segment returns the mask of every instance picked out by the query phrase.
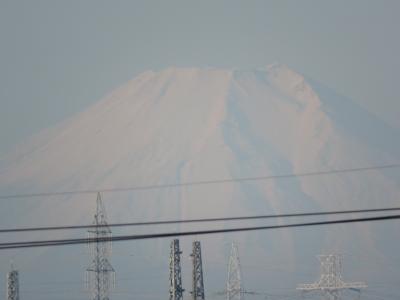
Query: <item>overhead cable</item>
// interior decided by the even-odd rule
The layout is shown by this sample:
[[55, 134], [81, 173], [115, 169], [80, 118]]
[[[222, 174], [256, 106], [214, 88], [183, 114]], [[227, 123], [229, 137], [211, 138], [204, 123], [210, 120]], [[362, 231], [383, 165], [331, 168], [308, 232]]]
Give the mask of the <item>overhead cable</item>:
[[137, 226], [160, 225], [194, 223], [217, 222], [235, 221], [252, 220], [264, 219], [281, 218], [301, 217], [318, 216], [328, 215], [347, 214], [372, 213], [377, 212], [399, 211], [400, 207], [393, 207], [389, 208], [359, 209], [347, 210], [327, 211], [313, 212], [297, 213], [275, 214], [248, 216], [225, 217], [213, 218], [186, 219], [180, 220], [166, 220], [145, 222], [113, 223], [105, 225], [73, 225], [59, 226], [37, 227], [10, 228], [0, 229], [0, 233], [14, 233], [21, 232], [44, 231], [71, 230], [105, 227], [122, 227]]
[[323, 221], [307, 222], [261, 226], [228, 228], [222, 229], [200, 230], [192, 231], [170, 232], [145, 234], [114, 236], [107, 238], [89, 238], [67, 239], [49, 240], [27, 241], [4, 243], [0, 243], [0, 250], [22, 248], [42, 247], [63, 246], [89, 243], [110, 242], [116, 242], [134, 240], [139, 240], [161, 238], [167, 238], [183, 236], [204, 235], [227, 233], [264, 230], [268, 230], [288, 228], [305, 227], [328, 225], [353, 223], [362, 222], [369, 222], [400, 219], [400, 215], [385, 215], [387, 216], [382, 216], [358, 218]]
[[389, 164], [385, 165], [380, 165], [363, 167], [340, 169], [334, 169], [322, 171], [318, 171], [298, 173], [292, 173], [276, 175], [271, 175], [251, 177], [234, 178], [211, 180], [198, 181], [166, 184], [137, 186], [114, 188], [103, 188], [83, 190], [75, 190], [55, 192], [44, 192], [34, 193], [18, 194], [0, 195], [0, 199], [33, 198], [40, 197], [61, 196], [65, 196], [83, 194], [109, 193], [133, 191], [154, 190], [160, 189], [173, 188], [197, 186], [215, 184], [261, 181], [275, 179], [282, 179], [319, 176], [328, 175], [347, 173], [362, 172], [374, 170], [396, 168], [400, 167], [400, 164]]

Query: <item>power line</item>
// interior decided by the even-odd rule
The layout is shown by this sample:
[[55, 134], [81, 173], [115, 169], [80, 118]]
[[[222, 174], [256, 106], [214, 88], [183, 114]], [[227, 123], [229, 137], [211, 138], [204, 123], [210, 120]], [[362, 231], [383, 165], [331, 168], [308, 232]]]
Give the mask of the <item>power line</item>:
[[137, 235], [132, 235], [114, 236], [107, 238], [92, 238], [66, 239], [52, 240], [30, 241], [4, 243], [0, 243], [0, 250], [23, 248], [42, 247], [61, 246], [88, 243], [108, 242], [110, 241], [114, 242], [134, 240], [152, 239], [159, 238], [167, 238], [181, 236], [206, 235], [212, 234], [227, 233], [264, 230], [288, 228], [305, 227], [326, 225], [343, 224], [361, 222], [369, 222], [400, 219], [400, 215], [388, 215], [384, 216], [361, 218], [344, 219], [325, 221], [307, 222], [275, 225], [248, 227], [243, 227], [223, 229], [203, 230], [191, 231], [175, 232], [157, 233]]
[[[294, 217], [322, 216], [325, 215], [348, 214], [361, 213], [384, 212], [391, 211], [396, 211], [400, 210], [400, 207], [393, 207], [389, 208], [361, 209], [347, 210], [327, 211], [300, 213], [273, 214], [265, 215], [247, 216], [229, 217], [211, 218], [195, 219], [173, 220], [156, 221], [146, 222], [115, 223], [107, 224], [106, 227], [118, 227], [137, 226], [160, 225], [174, 224], [191, 223], [218, 222], [229, 221], [252, 220], [262, 219]], [[4, 229], [0, 229], [0, 233], [32, 232], [33, 231], [46, 231], [67, 230], [84, 229], [101, 227], [104, 225], [80, 225], [60, 226], [38, 227], [12, 228]]]
[[322, 171], [306, 172], [294, 174], [269, 175], [265, 176], [236, 178], [213, 180], [196, 181], [190, 182], [155, 185], [139, 186], [116, 188], [95, 189], [54, 192], [33, 193], [4, 195], [0, 196], [0, 199], [32, 198], [39, 197], [64, 196], [82, 194], [97, 194], [98, 192], [105, 193], [148, 190], [184, 187], [218, 184], [242, 182], [260, 181], [274, 179], [282, 179], [308, 177], [338, 174], [347, 173], [362, 172], [374, 170], [396, 168], [400, 167], [400, 164], [389, 164], [385, 165], [381, 165], [355, 168], [337, 169]]

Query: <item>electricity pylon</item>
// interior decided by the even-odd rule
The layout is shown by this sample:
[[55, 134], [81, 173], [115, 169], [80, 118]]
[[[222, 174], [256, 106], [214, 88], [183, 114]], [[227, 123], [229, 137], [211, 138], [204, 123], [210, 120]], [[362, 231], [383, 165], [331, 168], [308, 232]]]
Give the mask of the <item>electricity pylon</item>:
[[243, 293], [246, 293], [242, 287], [241, 280], [241, 273], [239, 256], [237, 247], [235, 243], [232, 243], [231, 249], [231, 253], [229, 258], [228, 267], [228, 275], [227, 284], [226, 288], [227, 300], [244, 300]]
[[194, 241], [193, 244], [193, 251], [191, 255], [193, 262], [193, 271], [192, 275], [193, 289], [191, 292], [193, 300], [204, 300], [205, 298], [204, 288], [203, 275], [202, 265], [201, 246], [199, 241]]
[[7, 290], [6, 299], [9, 300], [19, 300], [19, 275], [18, 271], [14, 269], [13, 263], [11, 263], [11, 269], [7, 274]]
[[226, 296], [228, 300], [244, 300], [244, 295], [257, 296], [263, 295], [267, 296], [269, 294], [261, 292], [249, 291], [244, 289], [241, 274], [241, 267], [239, 257], [238, 249], [236, 244], [232, 242], [231, 251], [228, 263], [228, 277], [226, 287], [226, 289], [220, 292], [214, 293], [214, 295], [221, 296]]
[[92, 260], [90, 265], [86, 270], [86, 281], [88, 289], [91, 291], [91, 300], [109, 300], [109, 290], [115, 286], [115, 272], [108, 259], [111, 255], [111, 231], [107, 223], [107, 219], [104, 205], [103, 204], [100, 193], [98, 193], [96, 203], [96, 212], [93, 223], [95, 227], [88, 230], [88, 239], [96, 239], [96, 242], [88, 243]]
[[183, 300], [183, 293], [184, 289], [182, 287], [181, 271], [180, 256], [182, 253], [179, 247], [179, 239], [175, 239], [171, 242], [170, 263], [170, 291], [169, 289], [170, 296], [170, 300]]
[[298, 285], [297, 289], [303, 291], [301, 292], [319, 291], [322, 293], [322, 299], [326, 300], [328, 299], [335, 300], [339, 300], [341, 297], [341, 292], [345, 290], [351, 290], [360, 292], [362, 288], [366, 288], [368, 286], [362, 282], [351, 282], [347, 283], [342, 280], [342, 256], [338, 255], [330, 254], [332, 255], [321, 255], [318, 257], [320, 261], [321, 265], [321, 274], [320, 278], [317, 282], [309, 284], [302, 284]]

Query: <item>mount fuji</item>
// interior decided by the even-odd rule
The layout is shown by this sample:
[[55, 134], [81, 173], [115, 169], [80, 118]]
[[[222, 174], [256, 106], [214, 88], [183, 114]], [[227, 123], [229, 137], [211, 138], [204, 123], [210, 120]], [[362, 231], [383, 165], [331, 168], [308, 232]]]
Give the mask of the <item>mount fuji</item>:
[[[171, 68], [157, 72], [147, 71], [121, 86], [91, 107], [32, 137], [0, 160], [0, 194], [14, 194], [109, 189], [262, 176], [300, 173], [372, 166], [399, 162], [400, 144], [400, 132], [375, 116], [347, 97], [338, 94], [324, 85], [281, 64], [275, 64], [256, 70], [245, 70], [210, 68]], [[384, 207], [399, 205], [400, 177], [398, 171], [389, 169], [363, 172], [259, 181], [119, 192], [103, 194], [110, 222], [198, 218], [341, 209]], [[396, 236], [396, 229], [388, 225], [357, 224], [351, 227], [343, 225], [298, 234], [294, 231], [283, 231], [272, 234], [266, 240], [261, 232], [233, 236], [241, 242], [241, 252], [247, 252], [244, 245], [253, 245], [254, 253], [243, 258], [252, 264], [252, 256], [263, 255], [265, 262], [288, 261], [292, 271], [297, 268], [306, 255], [311, 255], [310, 263], [320, 251], [340, 251], [348, 253], [363, 253], [386, 263], [399, 248], [385, 243], [381, 234], [384, 230], [387, 238]], [[86, 194], [28, 199], [10, 199], [3, 202], [0, 217], [1, 227], [89, 223], [94, 211], [95, 195]], [[224, 258], [224, 243], [232, 238], [224, 235], [223, 242], [215, 237], [204, 239], [212, 251], [210, 261]], [[146, 244], [140, 253], [168, 254], [168, 245], [164, 249], [156, 250]], [[20, 259], [33, 269], [36, 261]], [[380, 277], [374, 273], [367, 278]], [[356, 275], [364, 274], [362, 268]]]

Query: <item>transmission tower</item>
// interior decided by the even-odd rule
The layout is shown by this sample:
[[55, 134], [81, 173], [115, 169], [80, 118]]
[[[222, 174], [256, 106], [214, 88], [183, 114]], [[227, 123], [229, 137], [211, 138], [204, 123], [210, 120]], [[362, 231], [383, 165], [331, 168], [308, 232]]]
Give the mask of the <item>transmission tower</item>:
[[19, 275], [18, 271], [14, 269], [13, 263], [11, 263], [11, 269], [7, 274], [7, 290], [6, 299], [9, 300], [19, 300]]
[[111, 231], [107, 223], [107, 219], [105, 209], [99, 192], [97, 195], [96, 208], [96, 212], [93, 223], [96, 226], [88, 231], [88, 238], [94, 239], [98, 240], [93, 243], [88, 243], [92, 260], [90, 265], [86, 270], [86, 281], [88, 289], [91, 291], [91, 300], [109, 300], [109, 290], [115, 286], [115, 272], [108, 259], [111, 255]]
[[241, 273], [240, 262], [238, 253], [238, 249], [235, 243], [232, 243], [231, 249], [231, 253], [229, 258], [228, 267], [228, 278], [226, 290], [227, 296], [227, 300], [244, 300], [243, 294], [246, 293], [242, 287], [241, 280]]
[[204, 300], [205, 298], [204, 287], [203, 278], [202, 261], [201, 250], [201, 246], [200, 241], [194, 241], [193, 244], [193, 251], [191, 255], [193, 262], [193, 273], [192, 275], [193, 289], [191, 293], [193, 297], [193, 300]]
[[329, 299], [334, 300], [339, 300], [341, 297], [341, 292], [345, 290], [351, 290], [355, 291], [360, 292], [362, 288], [366, 288], [368, 286], [362, 282], [351, 282], [347, 283], [342, 280], [342, 255], [322, 255], [318, 256], [321, 264], [321, 274], [320, 278], [317, 282], [309, 284], [302, 284], [298, 285], [297, 289], [303, 291], [301, 292], [319, 291], [322, 293], [322, 299], [327, 300]]
[[179, 239], [175, 239], [171, 242], [170, 263], [170, 300], [183, 300], [183, 293], [184, 289], [182, 287], [181, 271], [180, 256], [182, 253], [179, 246]]
[[228, 263], [228, 278], [225, 292], [224, 291], [217, 294], [222, 295], [226, 295], [228, 300], [244, 300], [244, 294], [251, 295], [265, 295], [262, 293], [251, 291], [244, 290], [241, 275], [241, 269], [238, 251], [237, 245], [234, 243], [232, 243], [230, 256]]

